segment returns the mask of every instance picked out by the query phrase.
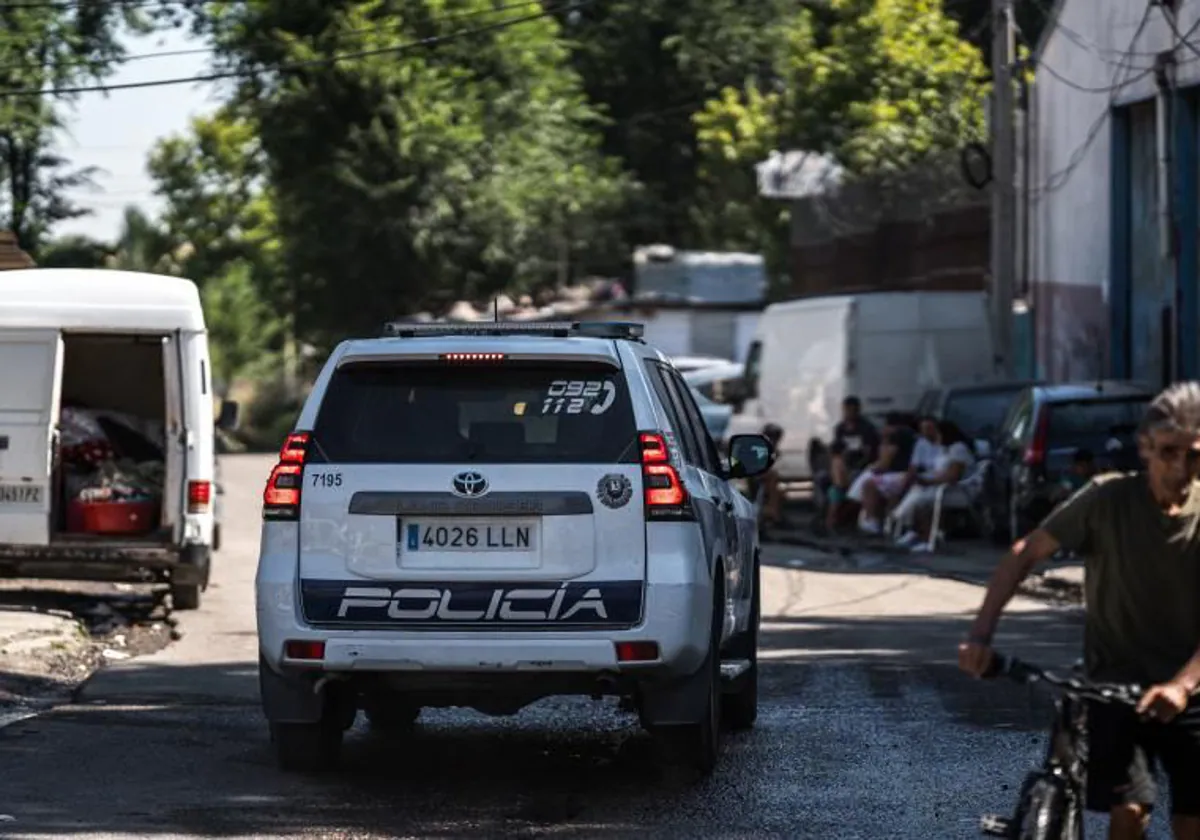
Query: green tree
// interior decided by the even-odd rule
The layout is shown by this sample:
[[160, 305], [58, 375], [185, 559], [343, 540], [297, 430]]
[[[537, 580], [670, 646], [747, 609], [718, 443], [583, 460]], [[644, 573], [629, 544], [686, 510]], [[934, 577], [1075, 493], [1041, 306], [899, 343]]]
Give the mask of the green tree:
[[279, 289], [279, 245], [273, 197], [265, 173], [265, 161], [254, 124], [226, 106], [211, 114], [193, 119], [187, 132], [160, 140], [151, 153], [148, 168], [155, 183], [155, 193], [163, 199], [165, 206], [158, 223], [174, 249], [185, 249], [179, 272], [203, 286], [210, 278], [224, 276], [232, 262], [246, 262], [260, 294], [285, 302], [285, 291]]
[[37, 260], [39, 267], [52, 268], [105, 268], [113, 257], [113, 246], [109, 243], [102, 242], [83, 235], [71, 235], [45, 241]]
[[759, 198], [755, 166], [773, 151], [802, 150], [833, 155], [851, 178], [866, 177], [885, 184], [941, 153], [983, 137], [986, 76], [979, 50], [958, 37], [958, 23], [944, 14], [939, 0], [833, 0], [818, 14], [804, 7], [794, 10], [771, 29], [764, 47], [773, 64], [761, 74], [765, 85], [754, 78], [725, 89], [694, 116], [699, 149], [699, 191], [705, 198], [695, 216], [696, 226], [706, 240], [727, 247], [752, 247], [765, 253], [775, 273], [783, 267], [787, 249], [787, 215], [784, 203]]
[[124, 28], [145, 31], [153, 25], [156, 15], [145, 8], [148, 4], [134, 0], [89, 0], [85, 2], [8, 3], [0, 6], [0, 91], [11, 92], [0, 98], [0, 224], [13, 231], [24, 249], [37, 257], [43, 240], [56, 222], [81, 216], [85, 212], [64, 196], [67, 190], [92, 184], [93, 169], [73, 170], [65, 158], [52, 150], [55, 137], [62, 125], [62, 111], [76, 98], [69, 94], [55, 94], [54, 90], [102, 80], [125, 53], [117, 37]]
[[230, 383], [250, 366], [268, 356], [279, 337], [281, 326], [280, 318], [262, 299], [253, 279], [253, 268], [245, 262], [239, 261], [228, 265], [222, 274], [209, 278], [202, 292], [202, 301], [210, 336], [215, 387], [222, 394], [226, 393]]
[[[539, 3], [518, 11], [498, 11], [489, 0], [301, 3], [294, 0], [268, 0], [254, 4], [213, 7], [202, 24], [215, 40], [224, 65], [258, 72], [239, 88], [235, 103], [257, 132], [276, 212], [286, 274], [294, 288], [298, 328], [305, 338], [327, 345], [347, 333], [375, 331], [384, 319], [462, 297], [484, 297], [503, 289], [550, 282], [568, 271], [586, 271], [609, 239], [603, 226], [613, 224], [623, 184], [593, 139], [596, 117], [569, 65], [558, 22], [551, 16], [500, 26], [538, 12]], [[341, 54], [356, 54], [332, 64], [311, 62]]]

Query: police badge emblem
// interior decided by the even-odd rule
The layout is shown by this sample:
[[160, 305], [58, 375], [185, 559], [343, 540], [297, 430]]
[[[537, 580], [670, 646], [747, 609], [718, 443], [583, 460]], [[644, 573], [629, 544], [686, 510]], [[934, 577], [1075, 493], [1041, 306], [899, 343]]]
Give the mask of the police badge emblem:
[[601, 478], [597, 486], [597, 496], [602, 504], [611, 509], [621, 508], [629, 502], [632, 496], [632, 485], [628, 477], [620, 474], [609, 474]]

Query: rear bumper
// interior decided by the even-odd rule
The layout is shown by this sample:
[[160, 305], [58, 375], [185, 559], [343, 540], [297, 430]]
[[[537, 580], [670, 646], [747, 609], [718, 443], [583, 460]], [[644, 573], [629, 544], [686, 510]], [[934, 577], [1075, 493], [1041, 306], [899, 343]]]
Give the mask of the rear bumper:
[[[673, 677], [694, 673], [702, 663], [709, 647], [713, 601], [711, 572], [699, 543], [688, 541], [695, 528], [666, 526], [650, 541], [666, 551], [650, 553], [641, 617], [632, 627], [575, 630], [496, 627], [473, 629], [374, 629], [316, 628], [302, 621], [297, 586], [294, 529], [270, 522], [264, 531], [256, 584], [257, 621], [260, 651], [265, 664], [278, 671], [300, 668], [335, 673], [408, 673], [423, 679], [433, 675], [522, 673], [530, 676], [634, 672], [649, 677]], [[652, 662], [619, 663], [615, 644], [635, 641], [656, 642], [660, 657]], [[318, 662], [289, 660], [283, 655], [287, 641], [324, 641], [324, 659]]]
[[168, 578], [182, 582], [200, 582], [200, 576], [207, 578], [209, 547], [197, 544], [182, 546], [157, 543], [118, 540], [98, 541], [69, 541], [42, 546], [29, 546], [0, 544], [0, 576], [37, 579], [74, 580], [114, 582], [154, 582]]

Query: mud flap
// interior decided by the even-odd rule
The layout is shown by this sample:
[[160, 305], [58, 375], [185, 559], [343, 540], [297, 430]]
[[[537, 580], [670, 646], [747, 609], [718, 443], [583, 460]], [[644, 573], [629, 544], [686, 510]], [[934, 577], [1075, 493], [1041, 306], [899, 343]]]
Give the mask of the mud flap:
[[709, 696], [709, 684], [712, 677], [712, 666], [709, 658], [715, 653], [711, 651], [694, 674], [667, 683], [647, 685], [642, 691], [639, 706], [641, 724], [645, 727], [660, 726], [689, 725], [703, 721], [706, 715]]
[[265, 716], [271, 723], [316, 723], [322, 720], [325, 708], [323, 693], [314, 690], [314, 683], [310, 680], [286, 676], [277, 672], [260, 656], [259, 665], [260, 699]]

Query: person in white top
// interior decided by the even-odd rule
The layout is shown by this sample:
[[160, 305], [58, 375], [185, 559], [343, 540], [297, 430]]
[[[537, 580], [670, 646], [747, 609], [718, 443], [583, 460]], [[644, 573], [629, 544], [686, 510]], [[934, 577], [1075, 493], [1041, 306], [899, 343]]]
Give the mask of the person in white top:
[[918, 477], [892, 515], [907, 529], [897, 542], [903, 546], [911, 546], [927, 543], [932, 517], [932, 510], [939, 486], [957, 484], [975, 463], [975, 456], [966, 436], [954, 423], [942, 420], [937, 425], [939, 451], [934, 463], [932, 472]]
[[[919, 478], [933, 473], [942, 450], [938, 443], [937, 420], [931, 417], [922, 417], [919, 424], [919, 434], [909, 443], [910, 451], [902, 456], [907, 465], [897, 470], [892, 470], [882, 464], [864, 472], [856, 481], [849, 494], [850, 499], [862, 503], [862, 512], [859, 527], [866, 534], [880, 534], [883, 517], [889, 507], [900, 501]], [[893, 427], [891, 431], [895, 434], [897, 430]]]

